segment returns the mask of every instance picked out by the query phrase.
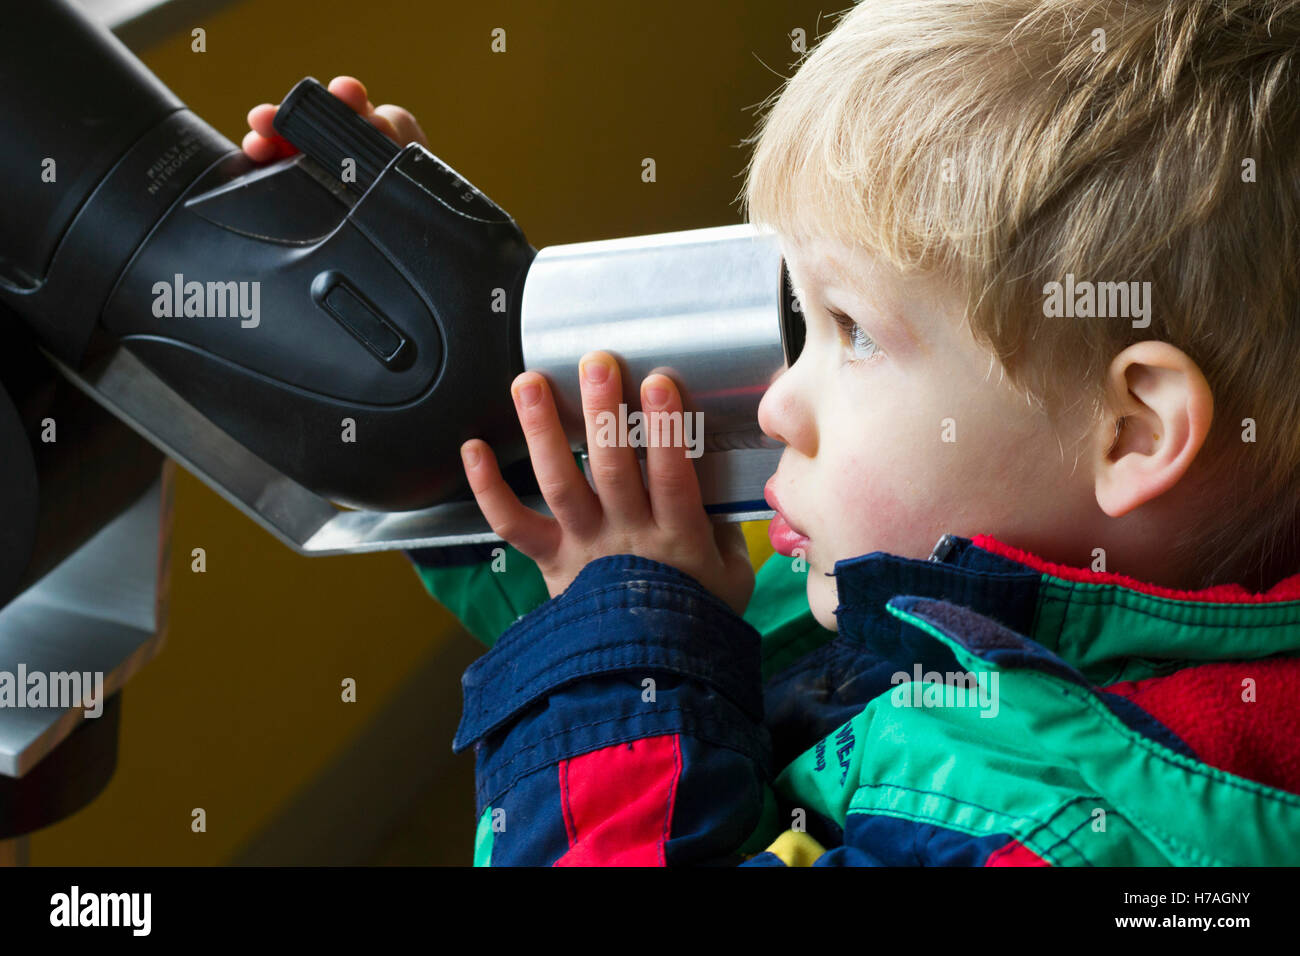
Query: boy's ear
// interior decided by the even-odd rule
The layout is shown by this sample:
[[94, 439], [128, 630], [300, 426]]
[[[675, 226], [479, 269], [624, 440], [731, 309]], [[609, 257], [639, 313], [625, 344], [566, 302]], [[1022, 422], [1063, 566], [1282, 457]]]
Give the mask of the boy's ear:
[[1182, 479], [1208, 435], [1213, 414], [1213, 397], [1207, 381], [1196, 363], [1182, 351], [1166, 342], [1146, 341], [1127, 347], [1114, 358], [1108, 370], [1107, 383], [1113, 407], [1120, 410], [1118, 434], [1115, 417], [1106, 417], [1097, 433], [1096, 497], [1103, 512], [1117, 518], [1162, 495]]

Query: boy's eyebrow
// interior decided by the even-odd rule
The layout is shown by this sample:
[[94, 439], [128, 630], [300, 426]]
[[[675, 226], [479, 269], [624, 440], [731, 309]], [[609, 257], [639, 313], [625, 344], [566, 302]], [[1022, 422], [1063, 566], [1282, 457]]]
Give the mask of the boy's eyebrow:
[[[841, 263], [839, 258], [831, 254], [822, 254], [811, 258], [808, 278], [821, 284], [839, 287], [865, 302], [870, 302], [873, 298], [867, 287], [853, 269]], [[877, 310], [878, 319], [884, 320], [900, 334], [914, 347], [920, 346], [918, 336], [901, 313], [895, 310]], [[795, 264], [787, 260], [793, 278], [802, 278], [795, 275]]]
[[829, 278], [849, 292], [861, 296], [866, 296], [866, 287], [862, 284], [859, 276], [855, 274], [853, 270], [843, 265], [838, 259], [831, 256], [823, 256], [820, 261], [826, 264], [828, 276], [824, 275], [814, 277], [820, 279]]
[[[894, 338], [894, 346], [905, 346], [909, 350], [924, 351], [921, 340], [909, 319], [898, 309], [876, 307], [871, 310], [876, 322], [884, 322]], [[820, 260], [828, 264], [828, 271], [833, 279], [847, 291], [867, 304], [873, 302], [874, 298], [858, 276], [853, 274], [832, 256], [825, 256]], [[853, 317], [871, 323], [871, 319], [866, 316]]]
[[[827, 255], [816, 257], [808, 266], [806, 277], [815, 281], [824, 282], [827, 277], [819, 266], [824, 263], [829, 267], [828, 271], [832, 279], [858, 293], [863, 290], [856, 280], [850, 273], [838, 260]], [[786, 264], [791, 273], [792, 278], [803, 277], [804, 269], [802, 264], [796, 264], [787, 257]], [[796, 271], [802, 275], [796, 277]]]
[[856, 291], [859, 287], [856, 278], [850, 275], [848, 270], [840, 264], [837, 259], [827, 256], [826, 261], [830, 264], [832, 274], [838, 281]]

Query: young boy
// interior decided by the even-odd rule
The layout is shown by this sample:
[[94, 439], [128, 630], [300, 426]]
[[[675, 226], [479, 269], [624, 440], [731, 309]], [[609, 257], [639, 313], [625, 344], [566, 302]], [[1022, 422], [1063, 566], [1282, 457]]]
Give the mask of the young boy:
[[[465, 711], [453, 748], [477, 750], [477, 864], [1163, 865], [1300, 864], [1300, 547], [1296, 536], [1300, 489], [1300, 148], [1300, 3], [876, 0], [853, 7], [809, 55], [764, 118], [744, 193], [750, 219], [779, 233], [806, 317], [806, 344], [762, 399], [760, 426], [787, 447], [768, 488], [775, 556], [753, 577], [737, 528], [709, 522], [683, 449], [648, 448], [646, 490], [632, 449], [589, 443], [595, 494], [574, 463], [544, 378], [525, 372], [512, 386], [534, 468], [555, 520], [522, 508], [481, 440], [465, 443], [465, 471], [488, 523], [510, 544], [516, 585], [486, 566], [434, 568], [430, 554], [414, 554], [429, 587], [494, 647], [464, 674]], [[617, 362], [597, 351], [581, 363], [587, 428], [623, 400]], [[681, 409], [672, 379], [653, 374], [640, 387], [646, 410]], [[793, 614], [786, 599], [806, 582], [807, 614]], [[511, 592], [490, 619], [481, 608], [499, 587]]]

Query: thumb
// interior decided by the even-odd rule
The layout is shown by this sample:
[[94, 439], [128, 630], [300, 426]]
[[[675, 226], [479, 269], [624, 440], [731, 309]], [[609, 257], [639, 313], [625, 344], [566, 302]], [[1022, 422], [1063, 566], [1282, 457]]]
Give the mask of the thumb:
[[724, 558], [733, 557], [743, 557], [747, 562], [749, 559], [748, 545], [739, 523], [729, 521], [715, 522], [714, 529], [715, 543], [720, 553]]
[[722, 522], [715, 524], [714, 537], [723, 564], [726, 595], [720, 595], [738, 616], [743, 614], [753, 593], [756, 581], [747, 543], [739, 523], [733, 522]]

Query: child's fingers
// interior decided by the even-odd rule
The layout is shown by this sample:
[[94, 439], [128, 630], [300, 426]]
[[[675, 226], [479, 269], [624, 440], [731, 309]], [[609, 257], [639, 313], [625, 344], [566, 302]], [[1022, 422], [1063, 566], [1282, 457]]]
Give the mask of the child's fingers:
[[273, 126], [273, 122], [279, 107], [268, 103], [263, 103], [251, 109], [246, 118], [251, 129], [264, 137], [273, 138], [277, 135]]
[[552, 394], [544, 377], [534, 372], [525, 372], [516, 377], [511, 389], [520, 423], [526, 439], [535, 476], [544, 499], [562, 528], [583, 537], [593, 534], [601, 522], [601, 506], [576, 462], [558, 415]]
[[376, 114], [385, 118], [391, 125], [393, 129], [393, 137], [401, 146], [413, 141], [428, 148], [428, 143], [424, 133], [413, 115], [405, 108], [391, 104], [383, 104], [375, 108]]
[[263, 163], [295, 154], [296, 150], [293, 146], [280, 138], [269, 139], [251, 130], [242, 138], [241, 147], [247, 156], [256, 162]]
[[620, 370], [612, 355], [601, 350], [585, 354], [578, 364], [588, 447], [589, 466], [605, 515], [620, 525], [643, 523], [650, 519], [650, 508], [636, 452], [624, 439], [618, 427], [610, 429], [606, 423], [620, 423], [619, 406], [623, 399]]
[[398, 130], [389, 116], [375, 109], [364, 117], [370, 123], [388, 138], [404, 146], [408, 140], [402, 138]]
[[241, 145], [245, 153], [256, 162], [266, 162], [294, 155], [298, 150], [274, 130], [273, 122], [278, 110], [277, 106], [269, 104], [261, 104], [249, 111], [248, 118], [250, 132], [245, 135]]
[[241, 146], [244, 152], [256, 162], [263, 163], [292, 156], [298, 152], [294, 146], [281, 138], [268, 139], [250, 130], [243, 139]]
[[656, 525], [667, 530], [684, 532], [697, 526], [704, 512], [694, 461], [686, 455], [686, 420], [680, 395], [673, 381], [666, 375], [656, 373], [647, 377], [642, 384], [641, 399], [646, 419], [647, 454], [647, 475], [652, 512]]
[[[387, 137], [403, 145], [413, 140], [429, 146], [422, 130], [409, 112], [402, 108], [389, 104], [376, 108], [370, 101], [364, 85], [354, 77], [338, 76], [331, 80], [327, 88], [331, 94], [338, 98], [382, 132]], [[274, 130], [274, 122], [279, 106], [265, 103], [252, 108], [247, 117], [250, 128], [259, 138], [245, 137], [242, 145], [245, 153], [259, 163], [296, 154], [297, 150]]]
[[365, 116], [368, 112], [368, 96], [365, 86], [356, 78], [345, 75], [333, 77], [327, 87], [328, 91], [343, 101], [356, 112]]
[[558, 546], [559, 529], [556, 522], [525, 507], [503, 479], [491, 448], [480, 439], [472, 439], [461, 446], [462, 460], [469, 483], [481, 512], [494, 532], [522, 553], [534, 560], [542, 560], [554, 552]]
[[735, 564], [752, 567], [747, 541], [739, 523], [731, 522], [714, 522], [714, 539], [725, 565]]
[[256, 162], [261, 163], [273, 158], [275, 154], [275, 145], [252, 129], [245, 134], [241, 143], [241, 147], [246, 155]]

